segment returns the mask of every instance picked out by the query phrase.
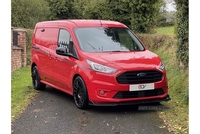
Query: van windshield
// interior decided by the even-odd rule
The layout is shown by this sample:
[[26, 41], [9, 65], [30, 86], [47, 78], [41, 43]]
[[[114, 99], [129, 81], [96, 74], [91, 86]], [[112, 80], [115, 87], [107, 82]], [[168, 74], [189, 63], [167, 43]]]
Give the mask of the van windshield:
[[75, 33], [78, 39], [79, 43], [80, 46], [83, 51], [90, 52], [112, 52], [131, 51], [143, 51], [144, 49], [144, 48], [137, 38], [133, 35], [129, 29], [125, 28], [119, 28], [97, 27], [94, 27], [90, 28], [79, 28], [75, 29]]

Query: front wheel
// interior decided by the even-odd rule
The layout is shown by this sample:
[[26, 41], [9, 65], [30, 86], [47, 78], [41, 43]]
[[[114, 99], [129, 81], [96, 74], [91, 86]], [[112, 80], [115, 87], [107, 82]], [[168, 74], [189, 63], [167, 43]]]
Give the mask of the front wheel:
[[37, 67], [38, 66], [34, 66], [32, 69], [32, 80], [33, 88], [37, 90], [44, 90], [46, 86], [46, 85], [40, 82], [40, 78], [39, 73]]
[[79, 76], [77, 76], [74, 81], [73, 84], [73, 93], [74, 101], [77, 107], [81, 109], [84, 109], [88, 107], [88, 96], [87, 89], [85, 83], [81, 77]]

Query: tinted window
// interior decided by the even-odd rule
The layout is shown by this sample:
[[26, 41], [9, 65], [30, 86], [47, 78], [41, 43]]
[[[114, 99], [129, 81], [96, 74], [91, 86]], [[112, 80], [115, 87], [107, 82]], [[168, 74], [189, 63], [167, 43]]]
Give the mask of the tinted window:
[[83, 51], [91, 52], [95, 52], [118, 51], [139, 51], [144, 50], [144, 48], [138, 40], [128, 29], [124, 28], [113, 28], [94, 27], [90, 28], [77, 28], [75, 31], [76, 35], [78, 39], [79, 43], [80, 46]]

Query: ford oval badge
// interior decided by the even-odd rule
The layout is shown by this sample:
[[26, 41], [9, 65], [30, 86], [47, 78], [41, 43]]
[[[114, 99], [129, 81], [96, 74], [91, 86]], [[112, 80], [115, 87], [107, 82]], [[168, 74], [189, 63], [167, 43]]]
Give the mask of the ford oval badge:
[[146, 75], [146, 73], [138, 73], [137, 76], [140, 77], [145, 77]]

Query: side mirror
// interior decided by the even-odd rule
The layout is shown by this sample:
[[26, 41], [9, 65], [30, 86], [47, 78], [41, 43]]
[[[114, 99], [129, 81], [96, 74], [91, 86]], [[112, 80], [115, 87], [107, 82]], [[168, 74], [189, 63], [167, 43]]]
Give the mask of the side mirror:
[[59, 55], [69, 56], [67, 55], [69, 55], [68, 50], [69, 52], [68, 48], [63, 47], [59, 47], [56, 49], [56, 53]]
[[65, 56], [74, 57], [70, 52], [69, 54], [69, 49], [65, 47], [58, 47], [56, 50], [56, 54]]

